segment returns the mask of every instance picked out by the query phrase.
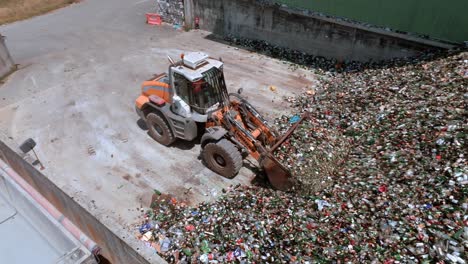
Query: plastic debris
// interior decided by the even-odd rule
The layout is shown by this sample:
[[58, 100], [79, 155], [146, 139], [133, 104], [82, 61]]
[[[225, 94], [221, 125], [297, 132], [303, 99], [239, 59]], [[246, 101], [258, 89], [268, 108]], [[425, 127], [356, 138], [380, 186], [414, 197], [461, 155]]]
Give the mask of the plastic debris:
[[194, 225], [188, 225], [185, 227], [185, 231], [186, 230], [190, 232], [195, 230], [195, 229]]
[[295, 115], [291, 117], [289, 121], [290, 125], [291, 124], [297, 123], [300, 119], [300, 116], [296, 115]]
[[147, 232], [152, 228], [151, 224], [149, 222], [145, 222], [139, 229], [139, 231], [142, 235], [143, 234]]
[[147, 232], [143, 235], [141, 239], [143, 241], [147, 241], [145, 242], [150, 241], [153, 237], [153, 233], [150, 231]]

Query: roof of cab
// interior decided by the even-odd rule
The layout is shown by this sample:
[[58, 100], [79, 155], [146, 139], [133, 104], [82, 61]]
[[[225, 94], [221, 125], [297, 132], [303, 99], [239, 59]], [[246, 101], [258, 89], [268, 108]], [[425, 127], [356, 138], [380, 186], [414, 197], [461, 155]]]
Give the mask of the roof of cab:
[[202, 78], [204, 78], [203, 77], [202, 73], [206, 72], [214, 67], [219, 69], [223, 66], [223, 62], [210, 58], [206, 58], [203, 63], [200, 64], [200, 66], [194, 69], [191, 68], [182, 63], [180, 65], [172, 67], [173, 71], [182, 75], [192, 82], [196, 81]]

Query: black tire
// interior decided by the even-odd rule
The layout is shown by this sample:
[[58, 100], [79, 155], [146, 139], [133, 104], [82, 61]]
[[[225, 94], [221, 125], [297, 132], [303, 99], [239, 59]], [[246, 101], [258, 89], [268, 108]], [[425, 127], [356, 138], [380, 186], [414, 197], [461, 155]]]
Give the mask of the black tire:
[[174, 142], [175, 138], [168, 124], [164, 118], [159, 115], [155, 113], [149, 113], [146, 117], [146, 123], [148, 128], [148, 132], [151, 137], [156, 141], [163, 145], [168, 146]]
[[202, 156], [208, 168], [217, 173], [227, 178], [233, 178], [239, 171], [242, 166], [242, 157], [239, 151], [233, 143], [226, 139], [222, 139], [219, 141], [206, 144], [202, 152]]

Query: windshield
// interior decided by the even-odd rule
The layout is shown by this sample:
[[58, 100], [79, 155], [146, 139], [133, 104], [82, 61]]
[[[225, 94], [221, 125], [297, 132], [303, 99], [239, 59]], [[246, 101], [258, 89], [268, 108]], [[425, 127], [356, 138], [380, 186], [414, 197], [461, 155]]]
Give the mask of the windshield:
[[222, 101], [222, 93], [226, 88], [222, 71], [216, 68], [213, 68], [202, 74], [203, 78], [195, 82], [191, 82], [182, 75], [175, 73], [174, 74], [177, 95], [183, 99], [193, 110], [201, 114], [205, 114], [207, 109]]

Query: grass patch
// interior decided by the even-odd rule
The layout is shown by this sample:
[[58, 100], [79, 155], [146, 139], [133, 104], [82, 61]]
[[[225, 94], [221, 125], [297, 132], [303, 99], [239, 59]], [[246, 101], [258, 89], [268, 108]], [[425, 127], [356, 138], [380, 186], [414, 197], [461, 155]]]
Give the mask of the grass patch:
[[29, 18], [35, 16], [40, 15], [76, 2], [76, 0], [0, 0], [0, 25], [12, 22]]

